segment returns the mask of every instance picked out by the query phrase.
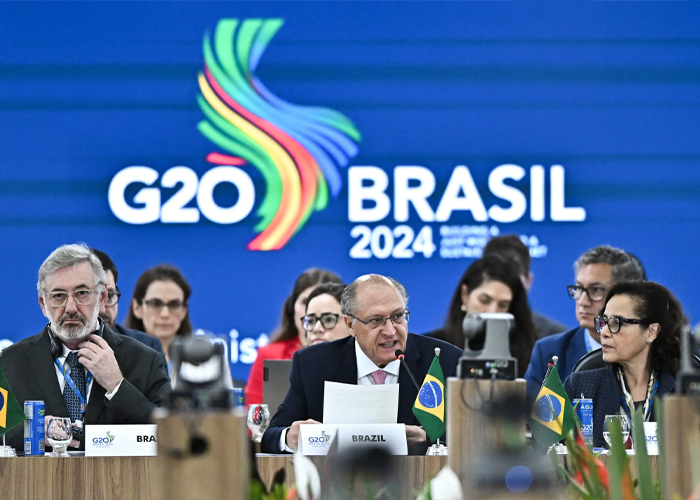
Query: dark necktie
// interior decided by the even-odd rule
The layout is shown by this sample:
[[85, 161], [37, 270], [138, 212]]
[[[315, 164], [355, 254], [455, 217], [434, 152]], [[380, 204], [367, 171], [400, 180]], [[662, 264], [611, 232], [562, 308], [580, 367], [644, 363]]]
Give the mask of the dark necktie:
[[[77, 352], [70, 352], [66, 358], [66, 362], [71, 368], [70, 376], [75, 384], [75, 387], [80, 390], [81, 395], [86, 398], [86, 379], [84, 367], [78, 361], [78, 356]], [[66, 381], [64, 386], [63, 395], [64, 401], [72, 421], [81, 420], [82, 413], [81, 408], [81, 402], [78, 396]]]

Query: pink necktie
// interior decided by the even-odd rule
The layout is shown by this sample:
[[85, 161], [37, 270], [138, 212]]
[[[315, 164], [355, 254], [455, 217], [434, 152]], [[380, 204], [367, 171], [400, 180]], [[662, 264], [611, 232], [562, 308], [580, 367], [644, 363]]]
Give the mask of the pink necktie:
[[371, 378], [372, 378], [375, 385], [383, 385], [385, 382], [386, 377], [387, 373], [383, 370], [378, 370], [371, 373], [370, 374]]

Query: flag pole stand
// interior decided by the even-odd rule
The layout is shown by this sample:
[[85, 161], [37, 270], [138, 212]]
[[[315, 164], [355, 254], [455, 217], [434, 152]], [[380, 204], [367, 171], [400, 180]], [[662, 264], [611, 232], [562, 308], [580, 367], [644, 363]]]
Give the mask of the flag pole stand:
[[427, 456], [448, 456], [448, 448], [442, 444], [441, 444], [439, 438], [435, 444], [431, 445], [428, 449], [426, 453]]

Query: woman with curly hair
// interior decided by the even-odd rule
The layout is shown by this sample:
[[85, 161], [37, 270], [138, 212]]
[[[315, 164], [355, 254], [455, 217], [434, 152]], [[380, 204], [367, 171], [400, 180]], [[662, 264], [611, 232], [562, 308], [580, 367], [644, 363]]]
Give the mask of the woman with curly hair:
[[635, 408], [643, 408], [645, 421], [655, 421], [653, 397], [675, 392], [675, 374], [680, 364], [680, 337], [687, 320], [677, 299], [668, 289], [654, 282], [637, 281], [614, 284], [608, 291], [603, 309], [595, 321], [596, 330], [600, 333], [603, 359], [608, 366], [598, 369], [574, 373], [566, 379], [565, 387], [570, 398], [578, 398], [582, 395], [593, 400], [593, 429], [595, 446], [604, 446], [603, 432], [605, 415], [626, 414], [631, 421], [631, 415]]

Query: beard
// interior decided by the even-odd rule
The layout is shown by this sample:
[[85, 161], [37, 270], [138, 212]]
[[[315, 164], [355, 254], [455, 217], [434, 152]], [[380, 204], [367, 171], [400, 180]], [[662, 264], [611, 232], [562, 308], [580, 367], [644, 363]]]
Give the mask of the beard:
[[[79, 312], [71, 313], [67, 313], [62, 316], [56, 321], [51, 320], [51, 329], [55, 336], [59, 338], [62, 342], [75, 342], [85, 339], [91, 333], [97, 329], [98, 323], [97, 321], [99, 309], [99, 303], [98, 301], [89, 319], [84, 316]], [[81, 325], [70, 325], [64, 326], [64, 323], [69, 320], [76, 321], [80, 321]]]

